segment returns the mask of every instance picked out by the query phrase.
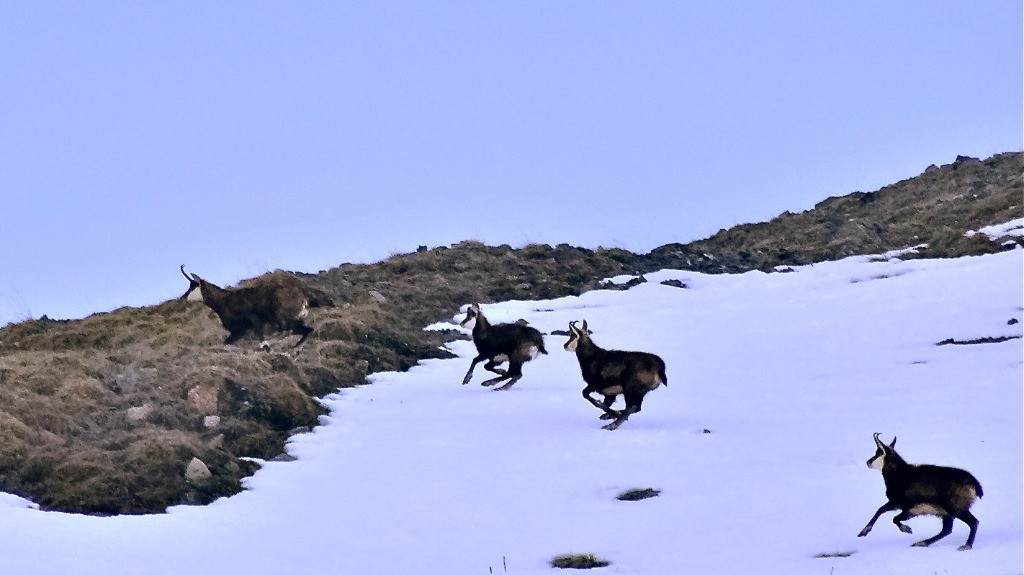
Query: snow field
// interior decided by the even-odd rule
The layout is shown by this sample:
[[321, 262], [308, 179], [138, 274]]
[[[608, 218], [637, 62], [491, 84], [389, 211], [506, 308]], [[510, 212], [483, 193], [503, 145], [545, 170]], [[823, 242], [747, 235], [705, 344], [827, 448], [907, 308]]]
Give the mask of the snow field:
[[[459, 385], [475, 351], [468, 340], [450, 344], [458, 359], [425, 361], [408, 372], [376, 374], [372, 384], [329, 396], [323, 425], [288, 442], [296, 462], [268, 463], [247, 482], [247, 491], [205, 507], [174, 507], [166, 515], [102, 518], [39, 512], [16, 500], [0, 509], [3, 573], [187, 573], [487, 574], [528, 575], [553, 572], [546, 562], [562, 552], [594, 553], [612, 564], [593, 573], [644, 574], [715, 573], [859, 574], [1020, 573], [1023, 544], [1022, 340], [988, 344], [935, 346], [939, 340], [1021, 335], [1022, 305], [1022, 251], [951, 260], [874, 261], [866, 256], [796, 268], [796, 272], [713, 276], [670, 270], [647, 275], [648, 282], [626, 291], [598, 291], [559, 300], [484, 305], [483, 312], [494, 323], [524, 318], [544, 333], [567, 329], [568, 321], [585, 319], [601, 347], [655, 352], [667, 362], [669, 384], [648, 394], [643, 409], [615, 432], [602, 431], [599, 411], [579, 397], [583, 386], [574, 355], [561, 350], [566, 337], [546, 335], [548, 354], [524, 366], [524, 377], [507, 393], [478, 386], [488, 376], [480, 367], [469, 386]], [[911, 543], [939, 531], [938, 518], [911, 519], [912, 536], [901, 534], [885, 514], [866, 539], [855, 536], [885, 498], [881, 475], [864, 464], [874, 451], [872, 432], [881, 432], [909, 462], [961, 466], [979, 478], [987, 494], [973, 508], [981, 523], [974, 551], [958, 552], [968, 529], [958, 521], [952, 534], [929, 549], [910, 548]], [[617, 493], [635, 486], [662, 489], [660, 497], [636, 502], [616, 501]], [[666, 279], [682, 279], [686, 290], [659, 284]], [[814, 557], [849, 552], [849, 557]]]

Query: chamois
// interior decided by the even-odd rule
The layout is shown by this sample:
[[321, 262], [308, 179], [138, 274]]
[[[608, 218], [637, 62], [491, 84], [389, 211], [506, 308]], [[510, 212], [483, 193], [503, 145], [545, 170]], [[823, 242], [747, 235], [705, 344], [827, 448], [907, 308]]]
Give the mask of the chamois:
[[868, 467], [881, 471], [886, 487], [887, 502], [880, 507], [858, 536], [867, 536], [876, 520], [885, 512], [901, 510], [893, 519], [893, 523], [904, 533], [912, 533], [911, 528], [901, 522], [918, 515], [935, 515], [942, 518], [942, 530], [933, 537], [916, 542], [913, 546], [928, 546], [950, 534], [952, 530], [954, 518], [959, 519], [968, 525], [970, 530], [967, 540], [960, 550], [972, 549], [979, 523], [969, 510], [974, 501], [983, 495], [982, 487], [977, 479], [967, 471], [958, 468], [930, 465], [915, 465], [907, 463], [894, 449], [896, 438], [887, 446], [879, 438], [880, 433], [874, 433], [876, 452], [867, 462]]
[[[569, 339], [564, 345], [564, 349], [576, 354], [586, 386], [581, 393], [585, 399], [604, 412], [599, 419], [615, 419], [602, 428], [608, 430], [616, 430], [632, 413], [640, 412], [644, 396], [650, 391], [667, 382], [665, 362], [658, 356], [647, 352], [608, 350], [599, 347], [591, 340], [585, 319], [581, 328], [576, 326], [577, 321], [569, 322]], [[621, 411], [610, 408], [619, 394], [624, 395], [625, 409]], [[604, 402], [598, 402], [591, 394], [597, 392], [604, 396]]]
[[[466, 317], [459, 325], [471, 330], [473, 340], [478, 352], [463, 380], [463, 385], [468, 384], [478, 363], [485, 360], [484, 368], [499, 376], [482, 382], [482, 386], [492, 386], [507, 380], [505, 384], [494, 391], [505, 391], [512, 387], [522, 376], [522, 365], [542, 354], [547, 354], [544, 345], [543, 335], [539, 331], [521, 322], [490, 324], [481, 312], [479, 304], [474, 303], [469, 306]], [[507, 371], [496, 366], [507, 361], [509, 365]]]
[[[252, 286], [225, 289], [211, 283], [194, 274], [186, 274], [183, 264], [180, 271], [189, 281], [189, 287], [180, 299], [186, 299], [193, 290], [199, 288], [204, 303], [217, 314], [223, 326], [229, 333], [224, 344], [234, 343], [248, 331], [253, 330], [260, 339], [264, 338], [265, 329], [288, 331], [301, 336], [295, 347], [301, 345], [313, 330], [303, 322], [311, 307], [331, 304], [325, 294], [313, 293], [291, 274], [279, 273], [256, 282]], [[265, 340], [262, 345], [268, 346]]]

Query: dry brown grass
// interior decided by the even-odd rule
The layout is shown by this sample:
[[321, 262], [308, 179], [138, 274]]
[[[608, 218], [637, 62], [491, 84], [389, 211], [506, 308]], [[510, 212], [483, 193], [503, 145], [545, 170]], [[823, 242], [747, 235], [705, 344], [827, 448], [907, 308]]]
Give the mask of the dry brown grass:
[[[45, 319], [24, 322], [0, 329], [0, 432], [0, 489], [28, 496], [47, 508], [94, 513], [133, 513], [159, 511], [169, 505], [184, 502], [203, 502], [239, 490], [239, 480], [253, 469], [241, 456], [271, 457], [279, 453], [292, 428], [314, 425], [322, 409], [311, 397], [301, 373], [287, 357], [278, 360], [279, 353], [258, 353], [248, 348], [222, 346], [223, 330], [203, 305], [174, 301], [147, 308], [127, 308], [73, 322], [58, 322]], [[214, 477], [202, 485], [186, 485], [183, 470], [192, 457], [199, 457], [210, 467]], [[203, 426], [204, 415], [221, 415], [222, 425], [209, 430]], [[206, 390], [206, 403], [190, 401], [190, 390]]]
[[[453, 315], [463, 303], [511, 298], [548, 297], [580, 292], [584, 282], [628, 270], [617, 260], [585, 250], [532, 246], [522, 250], [469, 243], [455, 247], [393, 257], [377, 265], [343, 266], [316, 276], [301, 276], [310, 287], [328, 294], [337, 306], [315, 309], [311, 319], [315, 332], [301, 348], [291, 349], [297, 338], [285, 335], [272, 341], [272, 352], [260, 351], [251, 337], [229, 347], [222, 343], [225, 333], [216, 317], [201, 303], [176, 300], [145, 308], [125, 308], [75, 321], [31, 320], [0, 329], [0, 431], [0, 489], [25, 495], [47, 508], [96, 513], [129, 513], [158, 511], [176, 502], [202, 502], [240, 490], [239, 479], [252, 470], [241, 457], [271, 458], [281, 453], [286, 439], [294, 430], [313, 427], [324, 410], [314, 398], [363, 381], [372, 372], [407, 369], [423, 358], [443, 356], [444, 334], [423, 331], [422, 326]], [[207, 485], [188, 485], [183, 471], [193, 456], [203, 460], [214, 476]], [[217, 415], [221, 423], [209, 430], [202, 424], [206, 416]], [[616, 251], [625, 260], [638, 256]]]
[[925, 243], [929, 247], [910, 257], [949, 257], [998, 252], [1006, 248], [984, 236], [963, 237], [965, 231], [1024, 217], [1024, 182], [1024, 155], [1018, 152], [997, 155], [983, 161], [961, 160], [945, 166], [930, 168], [920, 175], [869, 193], [857, 193], [825, 199], [812, 209], [799, 213], [785, 213], [768, 222], [742, 225], [721, 231], [709, 238], [685, 245], [670, 244], [651, 251], [650, 260], [657, 267], [682, 266], [711, 273], [748, 271], [754, 269], [768, 271], [779, 265], [798, 265], [837, 259], [852, 255], [879, 253]]

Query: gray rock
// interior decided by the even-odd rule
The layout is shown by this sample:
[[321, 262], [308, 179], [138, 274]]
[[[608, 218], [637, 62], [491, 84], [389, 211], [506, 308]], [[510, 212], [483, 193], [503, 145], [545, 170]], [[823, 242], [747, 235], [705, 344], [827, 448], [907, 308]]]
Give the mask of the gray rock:
[[200, 484], [205, 482], [211, 478], [212, 474], [206, 464], [199, 459], [195, 457], [189, 462], [185, 472], [185, 477], [188, 482], [194, 484]]
[[141, 406], [132, 407], [127, 410], [127, 416], [130, 421], [143, 421], [150, 413], [154, 411], [154, 406], [148, 403]]

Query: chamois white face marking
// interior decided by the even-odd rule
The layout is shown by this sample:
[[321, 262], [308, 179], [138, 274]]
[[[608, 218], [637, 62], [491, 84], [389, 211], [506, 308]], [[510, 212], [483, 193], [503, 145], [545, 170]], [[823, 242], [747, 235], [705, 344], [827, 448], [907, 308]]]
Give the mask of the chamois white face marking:
[[308, 316], [309, 315], [309, 311], [308, 302], [303, 302], [302, 308], [298, 314], [299, 319], [300, 318], [304, 318]]
[[575, 352], [579, 341], [579, 337], [574, 328], [570, 328], [570, 334], [569, 339], [563, 346], [566, 351], [571, 352]]
[[878, 470], [882, 470], [884, 466], [884, 460], [885, 454], [883, 450], [878, 450], [874, 456], [870, 459], [867, 462], [868, 467], [874, 469]]
[[476, 324], [480, 311], [478, 305], [472, 304], [466, 309], [466, 317], [460, 324], [461, 327], [471, 330], [473, 330]]
[[540, 354], [539, 349], [537, 346], [531, 346], [528, 351], [530, 360], [536, 359], [539, 355]]
[[[890, 448], [880, 441], [879, 434], [875, 433], [874, 438], [876, 446], [876, 452], [874, 456], [867, 461], [867, 467], [878, 470], [882, 470], [885, 463], [885, 458]], [[893, 447], [895, 443], [895, 438], [892, 443]]]

